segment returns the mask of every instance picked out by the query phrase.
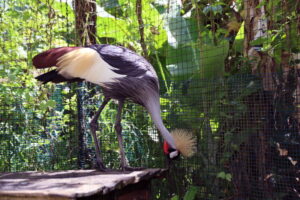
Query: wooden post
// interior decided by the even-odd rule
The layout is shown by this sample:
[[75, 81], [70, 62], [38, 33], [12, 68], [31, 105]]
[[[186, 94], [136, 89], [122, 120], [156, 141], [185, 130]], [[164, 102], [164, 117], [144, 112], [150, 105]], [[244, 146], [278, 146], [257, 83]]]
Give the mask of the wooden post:
[[[84, 46], [94, 44], [96, 43], [96, 22], [97, 18], [96, 11], [96, 4], [95, 0], [75, 0], [74, 4], [75, 8], [76, 34], [76, 40], [77, 46]], [[84, 91], [85, 83], [78, 83], [78, 88], [76, 92], [77, 93], [78, 127], [78, 143], [79, 147], [78, 158], [78, 164], [79, 168], [85, 168], [85, 161], [87, 158], [86, 144], [85, 131], [86, 133], [85, 113], [83, 107], [83, 103]]]
[[82, 46], [94, 44], [96, 43], [96, 23], [97, 19], [96, 6], [96, 1], [94, 0], [75, 0], [75, 7], [76, 27], [77, 43]]

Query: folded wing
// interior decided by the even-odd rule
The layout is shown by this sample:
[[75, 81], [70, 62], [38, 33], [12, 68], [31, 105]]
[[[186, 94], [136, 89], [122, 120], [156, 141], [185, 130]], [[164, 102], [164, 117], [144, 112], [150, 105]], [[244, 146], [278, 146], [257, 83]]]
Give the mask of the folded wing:
[[[102, 59], [98, 52], [91, 48], [81, 47], [61, 47], [48, 50], [38, 55], [33, 58], [33, 65], [38, 69], [51, 67], [56, 66], [57, 67], [56, 71], [58, 76], [61, 76], [68, 80], [77, 79], [83, 79], [96, 84], [101, 85], [105, 83], [118, 81], [118, 78], [126, 77], [113, 71], [114, 68]], [[54, 76], [54, 72], [53, 72], [48, 75]], [[47, 80], [47, 82], [52, 81], [53, 80]], [[62, 80], [61, 78], [58, 80]]]

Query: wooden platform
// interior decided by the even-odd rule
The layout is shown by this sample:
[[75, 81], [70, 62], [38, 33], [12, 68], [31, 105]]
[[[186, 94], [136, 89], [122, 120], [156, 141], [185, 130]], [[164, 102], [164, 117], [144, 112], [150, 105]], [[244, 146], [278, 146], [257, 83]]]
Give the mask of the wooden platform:
[[147, 169], [142, 171], [125, 172], [115, 171], [105, 173], [94, 170], [74, 170], [54, 172], [32, 172], [0, 173], [0, 200], [22, 199], [35, 199], [46, 200], [51, 199], [55, 200], [76, 199], [106, 199], [105, 196], [109, 199], [127, 199], [128, 192], [120, 192], [133, 185], [133, 189], [128, 189], [130, 197], [130, 192], [134, 192], [134, 190], [146, 190], [148, 183], [152, 178], [156, 178], [161, 176], [167, 171], [163, 169]]

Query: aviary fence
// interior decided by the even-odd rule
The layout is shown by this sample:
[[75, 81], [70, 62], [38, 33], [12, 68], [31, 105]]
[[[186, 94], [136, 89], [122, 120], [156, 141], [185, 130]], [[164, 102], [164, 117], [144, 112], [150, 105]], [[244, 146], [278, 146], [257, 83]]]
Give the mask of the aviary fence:
[[[5, 171], [85, 169], [93, 168], [95, 156], [88, 123], [95, 111], [102, 102], [101, 89], [88, 83], [78, 84], [40, 85], [34, 78], [37, 74], [31, 63], [32, 57], [42, 51], [53, 47], [83, 45], [97, 43], [107, 43], [125, 46], [139, 53], [149, 60], [155, 68], [160, 79], [162, 115], [169, 129], [181, 128], [191, 130], [198, 138], [198, 151], [194, 157], [174, 162], [166, 179], [155, 181], [153, 199], [224, 199], [300, 199], [299, 168], [300, 147], [299, 128], [299, 66], [300, 2], [292, 0], [215, 1], [211, 0], [200, 1], [192, 0], [183, 1], [171, 0], [112, 0], [108, 1], [60, 0], [0, 0], [0, 159], [0, 170]], [[122, 121], [126, 152], [129, 162], [133, 166], [156, 167], [165, 167], [165, 159], [162, 152], [162, 142], [148, 115], [142, 107], [128, 103], [125, 108]], [[105, 162], [109, 167], [119, 168], [118, 146], [113, 124], [116, 114], [116, 105], [111, 102], [101, 115], [99, 136]]]

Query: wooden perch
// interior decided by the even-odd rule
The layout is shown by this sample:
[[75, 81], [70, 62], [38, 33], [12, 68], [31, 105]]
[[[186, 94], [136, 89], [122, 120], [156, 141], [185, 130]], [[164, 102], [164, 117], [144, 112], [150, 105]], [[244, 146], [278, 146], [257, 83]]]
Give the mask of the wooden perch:
[[[89, 199], [89, 197], [100, 197], [113, 192], [116, 190], [121, 190], [130, 185], [142, 183], [146, 181], [149, 182], [152, 178], [156, 178], [161, 176], [167, 171], [163, 169], [147, 169], [142, 171], [124, 172], [117, 171], [107, 172], [101, 172], [94, 170], [73, 170], [54, 172], [27, 172], [5, 173], [0, 173], [0, 200], [21, 199], [56, 199], [81, 199], [79, 198]], [[149, 198], [141, 198], [145, 200]], [[125, 199], [123, 198], [115, 198], [118, 199]]]

